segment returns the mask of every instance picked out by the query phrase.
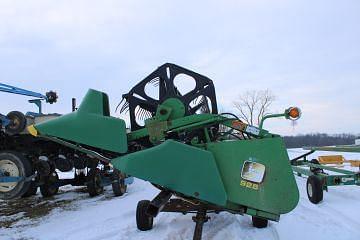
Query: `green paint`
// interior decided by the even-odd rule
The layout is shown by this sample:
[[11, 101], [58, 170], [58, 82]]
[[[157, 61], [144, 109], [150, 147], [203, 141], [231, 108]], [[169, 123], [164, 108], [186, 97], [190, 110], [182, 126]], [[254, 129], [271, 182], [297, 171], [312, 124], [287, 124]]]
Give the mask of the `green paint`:
[[[223, 180], [228, 197], [228, 201], [233, 203], [250, 207], [256, 209], [274, 214], [280, 214], [289, 212], [296, 207], [299, 197], [298, 189], [294, 178], [285, 146], [281, 138], [275, 138], [271, 139], [245, 140], [226, 141], [217, 143], [209, 143], [207, 149], [215, 155], [216, 162]], [[263, 182], [259, 184], [259, 189], [257, 190], [240, 186], [241, 176], [241, 171], [244, 161], [250, 160], [265, 165], [266, 169], [265, 176]]]
[[183, 103], [178, 99], [174, 98], [170, 98], [168, 99], [167, 99], [161, 104], [159, 108], [161, 108], [161, 106], [165, 106], [172, 110], [171, 111], [169, 118], [170, 119], [177, 119], [185, 116], [185, 107]]
[[[152, 148], [120, 157], [112, 161], [113, 166], [128, 174], [160, 185], [189, 196], [196, 197], [195, 192], [199, 193], [198, 198], [236, 211], [242, 206], [247, 206], [262, 212], [276, 216], [291, 211], [298, 203], [299, 195], [296, 183], [294, 179], [286, 150], [281, 138], [235, 141], [228, 141], [207, 144], [207, 151], [203, 150], [170, 140]], [[251, 189], [240, 186], [242, 165], [249, 159], [265, 165], [266, 169], [265, 177], [258, 190]]]
[[95, 147], [114, 152], [123, 153], [127, 152], [126, 124], [124, 120], [109, 116], [109, 112], [108, 99], [106, 94], [93, 90], [89, 90], [78, 110], [72, 113], [35, 125], [40, 134], [59, 138]]
[[[145, 128], [126, 134], [125, 121], [109, 116], [108, 98], [106, 94], [91, 89], [84, 99], [78, 111], [35, 126], [40, 134], [94, 147], [103, 150], [113, 151], [124, 155], [112, 160], [114, 167], [129, 175], [157, 184], [183, 195], [196, 198], [240, 213], [245, 211], [251, 215], [263, 217], [273, 220], [278, 220], [280, 215], [291, 211], [297, 204], [299, 195], [286, 150], [281, 138], [263, 129], [259, 129], [248, 125], [242, 131], [254, 137], [250, 140], [227, 140], [212, 142], [206, 127], [222, 124], [231, 127], [234, 119], [214, 114], [204, 114], [184, 116], [185, 111], [181, 102], [176, 99], [167, 99], [157, 110], [156, 116], [145, 121]], [[264, 180], [259, 185], [248, 182], [250, 187], [241, 186], [241, 171], [245, 161], [251, 161], [263, 164], [266, 169]], [[181, 133], [193, 131], [197, 129], [203, 130], [208, 143], [200, 143], [195, 137], [191, 142], [194, 146], [171, 140], [164, 140], [172, 133]], [[132, 153], [128, 152], [127, 143], [148, 137], [155, 146]]]
[[168, 140], [157, 146], [141, 151], [129, 154], [115, 159], [111, 162], [114, 167], [130, 175], [162, 186], [184, 194], [191, 197], [195, 197], [221, 206], [225, 206], [227, 198], [220, 174], [217, 168], [215, 160], [211, 152], [207, 151], [171, 140]]
[[[296, 166], [292, 166], [293, 171], [296, 173], [301, 174], [307, 176], [316, 175], [323, 183], [325, 188], [329, 186], [354, 185], [360, 185], [360, 177], [359, 173], [348, 170], [341, 169], [334, 167], [327, 166], [316, 164], [311, 163], [306, 161], [298, 161]], [[330, 171], [334, 173], [339, 173], [337, 174], [330, 174], [318, 172], [315, 173], [311, 171], [309, 167], [319, 168], [321, 169]]]

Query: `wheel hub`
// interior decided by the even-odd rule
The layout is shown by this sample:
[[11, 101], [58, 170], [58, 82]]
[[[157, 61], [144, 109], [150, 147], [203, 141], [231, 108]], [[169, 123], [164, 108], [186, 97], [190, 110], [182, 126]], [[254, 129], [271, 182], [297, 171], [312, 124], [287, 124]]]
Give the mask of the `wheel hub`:
[[[19, 177], [20, 175], [19, 169], [18, 168], [15, 163], [9, 160], [0, 160], [0, 171], [3, 172], [4, 175], [8, 177]], [[8, 192], [12, 190], [16, 187], [18, 183], [11, 182], [9, 183], [0, 183], [0, 192]]]
[[307, 184], [307, 188], [309, 196], [312, 197], [313, 196], [313, 192], [311, 184]]

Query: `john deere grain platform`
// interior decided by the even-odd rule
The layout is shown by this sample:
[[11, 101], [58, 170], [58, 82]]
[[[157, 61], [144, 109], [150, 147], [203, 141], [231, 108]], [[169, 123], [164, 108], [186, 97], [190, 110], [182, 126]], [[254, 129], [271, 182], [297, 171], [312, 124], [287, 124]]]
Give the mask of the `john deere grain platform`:
[[[113, 156], [109, 159], [115, 168], [127, 174], [150, 182], [161, 191], [152, 201], [144, 200], [138, 203], [136, 217], [138, 229], [145, 231], [152, 229], [154, 217], [160, 212], [196, 213], [193, 219], [196, 223], [194, 239], [200, 239], [204, 222], [208, 221], [207, 213], [226, 211], [236, 214], [247, 214], [252, 216], [254, 226], [259, 228], [266, 227], [269, 220], [278, 221], [281, 215], [289, 212], [295, 208], [299, 199], [299, 195], [287, 152], [282, 138], [262, 128], [248, 125], [231, 113], [218, 114], [214, 84], [209, 78], [176, 65], [167, 63], [161, 66], [124, 95], [120, 111], [129, 113], [131, 130], [127, 132], [125, 120], [109, 116], [108, 96], [104, 93], [90, 89], [77, 111], [32, 127], [32, 134], [67, 145], [93, 156]], [[284, 113], [266, 116], [266, 118], [283, 116], [288, 119], [297, 119], [300, 115], [299, 108], [288, 108]], [[185, 91], [180, 80], [184, 77], [193, 81], [193, 86]], [[149, 86], [155, 86], [156, 91], [149, 90]]]

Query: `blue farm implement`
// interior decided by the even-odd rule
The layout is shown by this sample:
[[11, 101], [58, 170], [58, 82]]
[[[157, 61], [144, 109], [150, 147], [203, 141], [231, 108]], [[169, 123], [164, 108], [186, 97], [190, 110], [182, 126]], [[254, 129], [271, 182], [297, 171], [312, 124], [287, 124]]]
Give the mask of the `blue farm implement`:
[[[75, 186], [87, 186], [89, 194], [93, 196], [100, 194], [106, 185], [112, 185], [115, 195], [121, 195], [126, 192], [127, 184], [131, 183], [132, 179], [109, 166], [109, 162], [104, 159], [89, 156], [65, 146], [46, 140], [33, 137], [28, 131], [27, 126], [58, 118], [61, 114], [44, 114], [42, 111], [42, 101], [51, 104], [56, 102], [58, 97], [56, 92], [50, 91], [45, 94], [39, 93], [0, 83], [0, 91], [8, 93], [26, 96], [34, 98], [28, 101], [37, 105], [38, 112], [28, 112], [24, 114], [18, 111], [12, 111], [7, 114], [0, 114], [0, 199], [6, 200], [34, 195], [39, 187], [43, 196], [48, 197], [56, 194], [60, 186], [71, 184]], [[70, 179], [59, 179], [58, 172], [65, 172], [74, 171], [74, 178]], [[75, 101], [73, 98], [73, 112], [75, 109]]]

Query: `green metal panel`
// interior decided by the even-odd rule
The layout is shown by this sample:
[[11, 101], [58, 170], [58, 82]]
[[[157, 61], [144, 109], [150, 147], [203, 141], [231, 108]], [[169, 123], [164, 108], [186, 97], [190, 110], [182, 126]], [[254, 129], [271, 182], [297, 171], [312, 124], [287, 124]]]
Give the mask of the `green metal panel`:
[[224, 188], [223, 183], [216, 165], [215, 160], [211, 152], [171, 140], [168, 140], [163, 143], [155, 147], [138, 152], [126, 155], [115, 159], [111, 162], [114, 167], [128, 174], [162, 186], [183, 194], [222, 206], [226, 205], [227, 196]]
[[48, 136], [56, 137], [71, 141], [114, 152], [123, 153], [127, 152], [128, 144], [127, 146], [126, 125], [124, 120], [109, 116], [109, 110], [107, 94], [90, 89], [81, 104], [78, 110], [72, 113], [35, 125], [36, 130], [40, 132], [40, 134]]
[[[214, 154], [228, 197], [228, 202], [250, 207], [259, 210], [275, 214], [280, 214], [289, 212], [296, 207], [299, 199], [299, 194], [286, 149], [281, 138], [272, 138], [235, 141], [227, 141], [216, 143], [209, 143], [207, 149]], [[241, 178], [241, 173], [243, 165], [245, 161], [250, 161], [259, 163], [265, 165], [265, 175], [262, 183], [258, 184], [247, 181], [245, 186], [240, 184], [245, 180]]]

